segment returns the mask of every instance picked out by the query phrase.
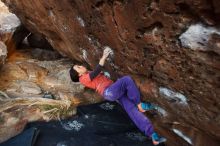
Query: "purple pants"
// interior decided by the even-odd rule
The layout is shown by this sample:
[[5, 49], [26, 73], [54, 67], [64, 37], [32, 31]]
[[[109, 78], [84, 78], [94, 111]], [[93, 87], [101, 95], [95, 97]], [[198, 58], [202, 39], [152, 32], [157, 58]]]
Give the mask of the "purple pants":
[[138, 104], [140, 103], [140, 93], [135, 83], [130, 76], [124, 76], [111, 85], [104, 91], [103, 95], [106, 100], [113, 101], [118, 101], [125, 110], [129, 116], [136, 125], [141, 131], [145, 133], [145, 135], [151, 137], [151, 136], [154, 131], [153, 127], [150, 121], [143, 113], [138, 110], [137, 105]]

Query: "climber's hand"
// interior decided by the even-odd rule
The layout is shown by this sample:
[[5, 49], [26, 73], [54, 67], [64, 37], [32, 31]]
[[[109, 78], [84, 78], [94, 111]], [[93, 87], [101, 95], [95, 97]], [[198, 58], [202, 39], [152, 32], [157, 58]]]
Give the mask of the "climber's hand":
[[111, 48], [107, 47], [109, 46], [106, 46], [103, 52], [103, 54], [102, 58], [106, 58], [105, 59], [109, 56], [109, 54], [113, 53], [112, 52]]

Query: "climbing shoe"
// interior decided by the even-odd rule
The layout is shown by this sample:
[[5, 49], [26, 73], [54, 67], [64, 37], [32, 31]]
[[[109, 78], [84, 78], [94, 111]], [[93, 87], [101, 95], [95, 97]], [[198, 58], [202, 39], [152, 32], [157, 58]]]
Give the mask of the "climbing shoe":
[[156, 145], [160, 144], [161, 143], [166, 142], [166, 138], [160, 136], [155, 132], [154, 132], [151, 137], [152, 139], [153, 144]]
[[141, 108], [146, 111], [151, 110], [155, 110], [156, 108], [156, 106], [155, 105], [148, 102], [144, 103], [142, 102], [141, 104]]

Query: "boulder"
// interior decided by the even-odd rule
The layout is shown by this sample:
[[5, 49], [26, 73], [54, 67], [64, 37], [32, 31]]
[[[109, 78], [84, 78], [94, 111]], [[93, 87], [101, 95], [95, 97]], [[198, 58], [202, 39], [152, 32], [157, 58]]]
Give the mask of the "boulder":
[[11, 54], [18, 46], [28, 34], [29, 32], [21, 23], [18, 17], [14, 14], [9, 12], [8, 8], [3, 4], [5, 3], [0, 2], [0, 37], [1, 35], [0, 40], [3, 41], [5, 43], [8, 49], [9, 54]]
[[[42, 0], [34, 1], [22, 0], [18, 1], [14, 0], [2, 0], [9, 8], [12, 12], [16, 14], [24, 25], [32, 32], [42, 34], [46, 38], [53, 48], [63, 55], [80, 62], [88, 64], [92, 68], [96, 65], [102, 54], [103, 49], [107, 46], [114, 52], [106, 62], [106, 68], [113, 79], [122, 75], [129, 74], [133, 75], [135, 80], [139, 81], [140, 89], [143, 94], [142, 99], [153, 102], [158, 105], [167, 112], [167, 116], [159, 115], [156, 119], [150, 116], [158, 132], [168, 138], [167, 146], [180, 146], [189, 145], [190, 142], [179, 136], [181, 133], [192, 139], [192, 145], [199, 146], [201, 138], [206, 145], [210, 140], [216, 143], [211, 145], [219, 145], [220, 133], [220, 120], [218, 115], [220, 104], [219, 93], [220, 65], [220, 57], [218, 51], [218, 39], [214, 33], [218, 34], [220, 18], [219, 11], [220, 4], [218, 0], [168, 0], [170, 1], [162, 0], [121, 0], [107, 1], [103, 0], [83, 1], [68, 1], [50, 0], [46, 1]], [[202, 34], [194, 37], [190, 41], [190, 47], [184, 45], [179, 37], [190, 30], [193, 34]], [[59, 86], [59, 81], [53, 82], [56, 75], [60, 75], [55, 66], [53, 72], [47, 80], [51, 85]], [[198, 32], [194, 33], [195, 29], [192, 30], [193, 26], [200, 28]], [[188, 131], [180, 127], [185, 127], [193, 131]], [[213, 45], [212, 49], [206, 45]]]
[[[47, 121], [52, 120], [59, 119], [63, 117], [67, 117], [76, 113], [75, 105], [71, 105], [71, 101], [59, 101], [51, 99], [37, 98], [17, 98], [15, 99], [10, 99], [2, 101], [1, 100], [0, 106], [1, 104], [0, 111], [0, 119], [1, 117], [0, 126], [1, 130], [0, 131], [0, 143], [7, 140], [12, 137], [22, 132], [28, 122], [38, 121], [41, 120], [45, 120]], [[58, 116], [53, 116], [54, 113], [58, 113], [55, 115], [60, 115]]]

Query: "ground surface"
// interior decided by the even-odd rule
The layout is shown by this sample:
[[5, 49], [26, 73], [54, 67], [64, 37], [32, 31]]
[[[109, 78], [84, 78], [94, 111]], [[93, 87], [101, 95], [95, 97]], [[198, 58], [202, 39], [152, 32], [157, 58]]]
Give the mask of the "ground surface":
[[117, 103], [109, 102], [103, 102], [101, 103], [78, 107], [77, 115], [68, 119], [59, 121], [43, 122], [38, 122], [29, 124], [26, 129], [29, 129], [33, 127], [37, 128], [39, 130], [39, 134], [36, 140], [36, 144], [33, 146], [152, 146], [151, 140], [142, 134], [131, 121], [121, 107]]

